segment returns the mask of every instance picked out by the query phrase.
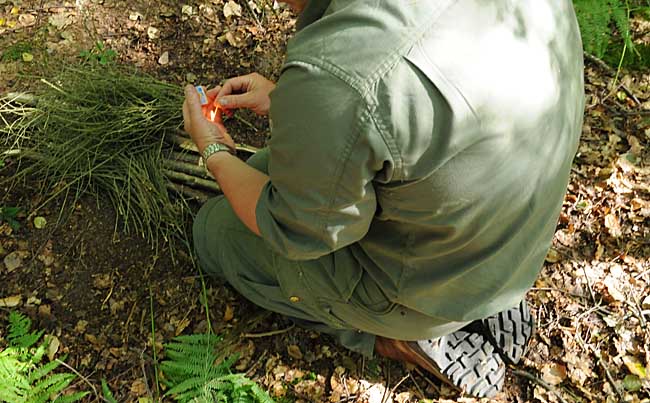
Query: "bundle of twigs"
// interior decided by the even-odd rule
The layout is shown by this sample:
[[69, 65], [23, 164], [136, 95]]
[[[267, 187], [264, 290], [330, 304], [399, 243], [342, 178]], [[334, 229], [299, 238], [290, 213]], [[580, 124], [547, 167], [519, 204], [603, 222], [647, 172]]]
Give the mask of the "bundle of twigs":
[[72, 205], [84, 194], [107, 195], [117, 212], [116, 230], [120, 224], [124, 231], [136, 231], [155, 243], [161, 235], [166, 239], [179, 236], [186, 241], [185, 226], [189, 212], [187, 199], [203, 201], [220, 190], [203, 166], [198, 165], [200, 158], [190, 139], [179, 130], [182, 123], [181, 109], [183, 97], [181, 88], [116, 66], [85, 65], [66, 69], [51, 80], [42, 79], [45, 88], [35, 96], [10, 94], [0, 99], [0, 133], [4, 147], [0, 154], [21, 160], [14, 178], [30, 176], [40, 181], [49, 197], [41, 206], [63, 194], [65, 204]]

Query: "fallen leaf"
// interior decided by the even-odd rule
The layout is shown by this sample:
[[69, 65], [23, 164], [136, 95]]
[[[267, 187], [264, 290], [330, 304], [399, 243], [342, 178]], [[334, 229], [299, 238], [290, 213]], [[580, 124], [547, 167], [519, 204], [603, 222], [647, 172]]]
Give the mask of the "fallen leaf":
[[52, 361], [58, 351], [60, 346], [60, 342], [58, 338], [54, 335], [50, 335], [49, 337], [48, 335], [49, 343], [47, 353], [47, 355], [50, 361]]
[[0, 307], [7, 307], [9, 308], [18, 306], [21, 303], [22, 297], [21, 295], [16, 295], [12, 296], [0, 299]]
[[642, 383], [638, 376], [627, 374], [623, 380], [623, 385], [625, 389], [631, 392], [636, 392], [640, 390], [642, 386]]
[[622, 232], [619, 221], [618, 217], [612, 213], [608, 213], [605, 217], [604, 223], [609, 232], [612, 237], [616, 238], [621, 236]]
[[631, 356], [626, 356], [622, 359], [629, 372], [633, 375], [635, 375], [642, 379], [646, 378], [648, 374], [647, 374], [645, 366], [635, 357]]
[[566, 379], [567, 375], [567, 370], [565, 366], [561, 364], [555, 363], [548, 363], [543, 366], [541, 371], [543, 380], [551, 385], [557, 385], [561, 383]]
[[168, 51], [164, 51], [158, 60], [158, 63], [162, 65], [167, 65], [169, 62], [169, 53]]
[[25, 52], [21, 55], [23, 61], [28, 63], [32, 61], [33, 61], [34, 57], [31, 53]]
[[6, 268], [9, 273], [10, 273], [17, 269], [21, 267], [23, 262], [22, 261], [21, 253], [19, 251], [15, 251], [5, 256], [3, 261]]
[[545, 259], [547, 263], [556, 263], [560, 261], [562, 257], [558, 251], [552, 248], [548, 251], [548, 252]]
[[295, 359], [301, 360], [303, 357], [303, 355], [300, 349], [297, 345], [289, 345], [287, 348], [288, 355]]
[[237, 16], [241, 16], [241, 13], [242, 9], [240, 5], [235, 2], [231, 0], [229, 2], [224, 5], [224, 7], [223, 12], [225, 17], [228, 18], [232, 16], [233, 15]]
[[36, 20], [36, 16], [35, 16], [31, 14], [21, 14], [18, 19], [19, 23], [23, 26], [30, 26], [34, 24]]
[[11, 28], [15, 28], [17, 25], [17, 21], [13, 20], [11, 20], [6, 23], [7, 27]]
[[627, 300], [624, 294], [620, 288], [621, 284], [621, 280], [620, 279], [610, 275], [609, 275], [603, 280], [603, 284], [607, 287], [607, 291], [614, 300], [621, 302]]
[[241, 47], [242, 45], [241, 41], [238, 40], [232, 32], [228, 32], [225, 34], [225, 38], [231, 46], [236, 47]]
[[193, 13], [193, 7], [190, 5], [183, 5], [182, 8], [182, 14], [189, 16], [191, 16]]
[[139, 396], [143, 395], [147, 393], [147, 389], [146, 384], [140, 379], [136, 379], [132, 384], [130, 388], [130, 391], [136, 395]]
[[143, 15], [141, 13], [137, 12], [133, 12], [129, 14], [129, 20], [133, 21], [137, 21], [143, 19]]
[[642, 302], [641, 305], [643, 309], [650, 309], [650, 295], [649, 295], [645, 297]]
[[644, 147], [642, 146], [640, 142], [635, 136], [631, 135], [627, 136], [627, 141], [630, 146], [630, 151], [634, 156], [639, 157], [643, 154]]
[[232, 306], [231, 305], [227, 305], [224, 314], [224, 321], [227, 322], [228, 322], [233, 319], [234, 315], [234, 310]]
[[13, 6], [10, 12], [11, 15], [18, 15], [20, 11], [20, 8], [18, 6], [14, 6], [14, 8]]
[[49, 17], [48, 20], [49, 24], [50, 24], [59, 30], [63, 30], [66, 26], [72, 23], [72, 18], [69, 14], [59, 13], [60, 14], [55, 14]]
[[35, 216], [33, 223], [34, 223], [34, 227], [38, 229], [43, 229], [46, 225], [47, 224], [47, 220], [45, 218], [41, 216], [37, 216], [36, 218]]

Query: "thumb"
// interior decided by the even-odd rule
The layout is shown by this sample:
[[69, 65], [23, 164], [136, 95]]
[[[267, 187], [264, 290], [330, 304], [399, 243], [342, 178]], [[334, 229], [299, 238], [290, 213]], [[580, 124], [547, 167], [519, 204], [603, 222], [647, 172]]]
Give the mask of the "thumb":
[[223, 96], [217, 99], [217, 103], [226, 109], [249, 108], [253, 106], [253, 98], [250, 93], [243, 93], [245, 94]]
[[200, 103], [200, 98], [198, 93], [193, 85], [187, 85], [184, 90], [186, 99], [186, 103], [188, 110], [191, 119], [199, 119], [203, 118], [202, 106]]

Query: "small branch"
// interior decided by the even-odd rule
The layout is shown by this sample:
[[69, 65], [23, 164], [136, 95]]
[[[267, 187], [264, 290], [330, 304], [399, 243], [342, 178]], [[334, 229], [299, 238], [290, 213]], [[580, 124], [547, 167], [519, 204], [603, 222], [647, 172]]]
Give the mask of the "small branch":
[[273, 336], [285, 333], [291, 330], [295, 327], [295, 325], [291, 325], [290, 327], [284, 329], [266, 332], [260, 333], [246, 333], [242, 335], [242, 337], [247, 338], [260, 338], [264, 337]]
[[535, 383], [544, 388], [548, 391], [552, 393], [559, 399], [561, 403], [568, 403], [560, 394], [557, 389], [543, 380], [523, 370], [513, 369], [512, 372], [514, 374], [525, 378]]
[[162, 161], [164, 167], [172, 170], [199, 177], [205, 179], [210, 179], [214, 180], [213, 176], [206, 169], [190, 163], [171, 160], [166, 159]]
[[201, 157], [197, 154], [184, 152], [178, 152], [174, 151], [169, 154], [170, 159], [174, 160], [179, 161], [190, 163], [198, 166], [199, 165], [199, 161], [201, 161]]
[[162, 169], [163, 173], [171, 180], [175, 181], [180, 182], [189, 186], [198, 187], [215, 192], [220, 193], [221, 189], [215, 181], [198, 178], [194, 176], [179, 172], [174, 171], [167, 169]]
[[191, 139], [177, 134], [168, 133], [165, 135], [165, 139], [174, 144], [185, 150], [192, 151], [198, 153], [199, 150]]
[[167, 188], [184, 197], [188, 199], [195, 200], [202, 204], [208, 201], [211, 196], [199, 190], [189, 187], [181, 185], [176, 184], [172, 182], [168, 182], [166, 185]]
[[87, 384], [90, 386], [93, 391], [93, 393], [97, 399], [101, 399], [107, 402], [108, 402], [104, 397], [99, 395], [96, 388], [95, 387], [89, 380], [75, 369], [63, 361], [57, 358], [55, 361], [66, 368], [71, 371], [81, 379]]

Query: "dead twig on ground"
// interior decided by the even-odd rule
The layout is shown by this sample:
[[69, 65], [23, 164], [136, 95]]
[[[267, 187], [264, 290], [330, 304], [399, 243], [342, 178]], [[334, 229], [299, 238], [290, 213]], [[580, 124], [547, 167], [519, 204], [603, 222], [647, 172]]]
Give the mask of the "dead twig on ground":
[[74, 368], [63, 361], [57, 358], [55, 361], [66, 368], [71, 371], [81, 379], [87, 384], [90, 386], [96, 399], [100, 399], [106, 402], [108, 402], [104, 397], [99, 395], [96, 388], [88, 378], [84, 376]]
[[526, 371], [517, 369], [512, 369], [512, 373], [527, 379], [540, 386], [541, 386], [551, 393], [555, 395], [561, 403], [568, 403], [561, 395], [554, 386], [549, 384], [540, 378]]
[[296, 326], [293, 324], [287, 328], [278, 330], [260, 333], [245, 333], [240, 337], [247, 338], [259, 338], [273, 336], [281, 334], [288, 332], [294, 328]]

